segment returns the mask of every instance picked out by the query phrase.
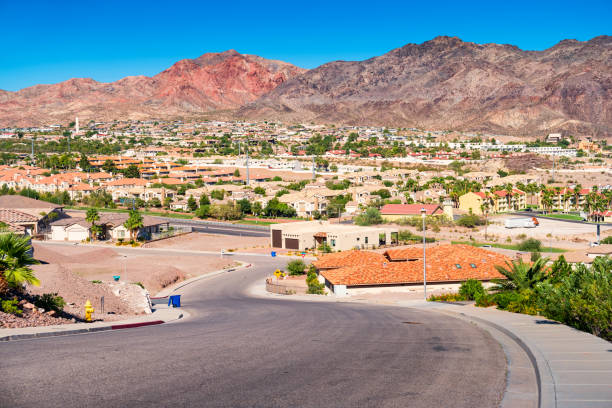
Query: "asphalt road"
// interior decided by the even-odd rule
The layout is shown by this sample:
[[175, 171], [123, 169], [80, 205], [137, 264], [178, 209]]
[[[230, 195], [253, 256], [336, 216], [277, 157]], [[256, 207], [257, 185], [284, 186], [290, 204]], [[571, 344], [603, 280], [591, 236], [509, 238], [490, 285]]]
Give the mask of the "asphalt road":
[[[300, 302], [275, 298], [253, 298], [244, 293], [245, 289], [285, 261], [279, 258], [241, 257], [257, 266], [205, 279], [181, 289], [183, 306], [191, 314], [188, 319], [169, 324], [126, 330], [8, 342], [0, 345], [0, 407], [271, 407], [496, 407], [505, 387], [505, 356], [500, 346], [487, 333], [464, 321], [436, 313], [403, 308], [348, 303]], [[150, 256], [164, 256], [164, 251], [155, 251]]]

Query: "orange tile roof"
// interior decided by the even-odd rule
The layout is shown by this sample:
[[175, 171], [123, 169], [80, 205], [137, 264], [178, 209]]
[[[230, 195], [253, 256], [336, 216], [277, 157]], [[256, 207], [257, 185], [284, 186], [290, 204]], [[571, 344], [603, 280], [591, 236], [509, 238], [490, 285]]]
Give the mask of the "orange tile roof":
[[[422, 249], [414, 248], [400, 250], [390, 250], [397, 258], [400, 254], [417, 260], [400, 262], [391, 262], [386, 259], [377, 262], [374, 257], [367, 257], [370, 263], [360, 263], [354, 256], [337, 257], [334, 262], [324, 263], [325, 268], [320, 266], [319, 261], [313, 263], [324, 277], [333, 284], [340, 284], [350, 286], [361, 286], [422, 283], [423, 279], [423, 270]], [[498, 253], [467, 245], [441, 245], [436, 247], [430, 247], [426, 251], [427, 280], [431, 282], [460, 282], [468, 279], [487, 280], [504, 277], [496, 270], [495, 265], [505, 265], [509, 258]]]
[[382, 254], [368, 251], [352, 250], [327, 254], [322, 256], [318, 260], [313, 262], [313, 265], [318, 269], [338, 268], [342, 267], [351, 266], [375, 264], [381, 265], [386, 259]]

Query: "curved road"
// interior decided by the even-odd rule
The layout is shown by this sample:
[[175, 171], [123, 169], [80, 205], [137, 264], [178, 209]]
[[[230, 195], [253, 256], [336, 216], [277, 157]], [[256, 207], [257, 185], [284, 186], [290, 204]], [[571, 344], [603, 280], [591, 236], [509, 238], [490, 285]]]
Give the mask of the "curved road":
[[464, 321], [436, 313], [404, 308], [336, 302], [301, 302], [275, 298], [253, 298], [244, 293], [245, 289], [285, 261], [279, 259], [235, 256], [258, 266], [205, 279], [181, 289], [183, 303], [191, 317], [174, 323], [126, 330], [8, 342], [0, 345], [0, 366], [3, 378], [0, 384], [0, 406], [13, 407], [308, 407], [493, 407], [498, 405], [505, 388], [506, 363], [502, 348], [487, 333]]

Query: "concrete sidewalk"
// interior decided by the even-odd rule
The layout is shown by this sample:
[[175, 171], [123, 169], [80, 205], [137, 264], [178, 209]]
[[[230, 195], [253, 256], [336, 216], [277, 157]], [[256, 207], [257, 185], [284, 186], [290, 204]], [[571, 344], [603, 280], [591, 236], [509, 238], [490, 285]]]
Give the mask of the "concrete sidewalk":
[[168, 323], [182, 318], [187, 314], [180, 309], [164, 306], [159, 306], [150, 314], [138, 316], [130, 319], [119, 321], [104, 321], [89, 323], [79, 323], [49, 326], [43, 326], [22, 328], [6, 329], [0, 329], [0, 341], [7, 341], [76, 334], [92, 332], [132, 328], [151, 325]]
[[[591, 407], [595, 408], [612, 407], [612, 343], [592, 335], [542, 317], [513, 313], [490, 308], [481, 308], [470, 305], [465, 306], [435, 302], [413, 301], [398, 302], [398, 305], [424, 309], [457, 315], [506, 334], [515, 339], [527, 353], [535, 370], [539, 391], [538, 406], [545, 408]], [[504, 400], [509, 403], [501, 406], [521, 406], [518, 400], [508, 401]]]

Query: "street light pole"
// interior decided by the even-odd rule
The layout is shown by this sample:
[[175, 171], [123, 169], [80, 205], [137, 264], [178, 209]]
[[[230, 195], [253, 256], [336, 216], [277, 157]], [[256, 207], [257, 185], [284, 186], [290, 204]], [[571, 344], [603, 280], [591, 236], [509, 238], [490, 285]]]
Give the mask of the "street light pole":
[[427, 300], [427, 294], [426, 273], [426, 243], [425, 228], [426, 212], [425, 208], [421, 208], [421, 212], [423, 229], [423, 279], [424, 295], [424, 299]]

